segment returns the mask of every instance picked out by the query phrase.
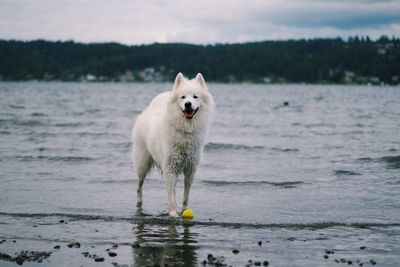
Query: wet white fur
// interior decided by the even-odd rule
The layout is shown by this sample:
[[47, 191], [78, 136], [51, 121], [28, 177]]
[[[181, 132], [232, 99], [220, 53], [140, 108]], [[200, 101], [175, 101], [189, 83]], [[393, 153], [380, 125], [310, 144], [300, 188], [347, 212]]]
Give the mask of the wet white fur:
[[[212, 97], [209, 93], [205, 82], [201, 74], [197, 74], [196, 78], [188, 81], [180, 72], [176, 77], [175, 82], [171, 91], [163, 93], [155, 97], [148, 106], [138, 117], [135, 123], [132, 136], [133, 140], [133, 162], [138, 177], [137, 190], [137, 203], [139, 207], [142, 205], [142, 188], [145, 177], [154, 166], [159, 168], [166, 180], [167, 186], [169, 215], [175, 217], [178, 215], [175, 195], [175, 187], [179, 175], [183, 174], [184, 178], [184, 192], [182, 210], [186, 209], [188, 205], [189, 192], [202, 152], [204, 141], [209, 123], [214, 104]], [[199, 109], [192, 119], [187, 119], [183, 112], [184, 106], [187, 101], [191, 102], [193, 107]]]

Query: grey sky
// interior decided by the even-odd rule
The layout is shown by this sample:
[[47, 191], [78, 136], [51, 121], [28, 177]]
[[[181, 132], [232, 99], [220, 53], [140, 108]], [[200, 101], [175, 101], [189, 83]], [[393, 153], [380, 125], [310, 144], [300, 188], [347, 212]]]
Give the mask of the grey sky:
[[180, 0], [172, 1], [150, 0], [120, 0], [116, 1], [92, 0], [0, 0], [0, 39], [16, 39], [29, 40], [33, 39], [72, 40], [83, 42], [96, 42], [113, 41], [128, 44], [163, 42], [213, 43], [238, 42], [277, 39], [292, 39], [322, 37], [344, 37], [359, 35], [368, 35], [374, 39], [384, 34], [400, 36], [400, 0], [285, 0], [204, 0], [198, 1]]

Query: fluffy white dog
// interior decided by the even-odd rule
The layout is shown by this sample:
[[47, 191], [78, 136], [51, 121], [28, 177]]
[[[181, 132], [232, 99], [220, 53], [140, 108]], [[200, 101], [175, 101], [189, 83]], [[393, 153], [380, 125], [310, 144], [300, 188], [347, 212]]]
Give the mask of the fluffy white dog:
[[138, 176], [137, 191], [137, 203], [139, 208], [142, 204], [142, 188], [145, 177], [154, 166], [159, 168], [167, 183], [169, 215], [174, 217], [178, 216], [176, 203], [175, 190], [177, 179], [180, 174], [184, 174], [184, 192], [182, 209], [187, 209], [190, 188], [200, 159], [207, 130], [214, 105], [213, 99], [209, 92], [203, 77], [200, 73], [193, 80], [187, 80], [180, 72], [176, 77], [172, 91], [162, 93], [154, 98], [146, 109], [138, 116], [133, 129], [133, 162]]

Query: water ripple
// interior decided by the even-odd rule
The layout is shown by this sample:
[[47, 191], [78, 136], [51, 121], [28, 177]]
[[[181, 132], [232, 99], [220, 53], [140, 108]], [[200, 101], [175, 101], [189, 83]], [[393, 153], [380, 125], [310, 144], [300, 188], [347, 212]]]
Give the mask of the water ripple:
[[203, 180], [202, 182], [209, 185], [220, 186], [234, 186], [259, 185], [270, 185], [278, 187], [287, 188], [293, 188], [297, 186], [297, 185], [304, 184], [304, 182], [300, 181], [289, 181], [281, 182], [261, 181], [223, 181], [207, 180]]
[[48, 156], [43, 155], [39, 156], [22, 156], [6, 157], [4, 158], [18, 160], [22, 162], [43, 161], [48, 161], [65, 162], [69, 162], [74, 163], [91, 161], [96, 160], [95, 158], [82, 156]]
[[345, 170], [336, 170], [332, 173], [334, 173], [334, 175], [339, 176], [343, 176], [347, 175], [352, 176], [361, 175], [361, 174], [356, 172]]
[[272, 228], [281, 229], [310, 229], [314, 230], [319, 229], [323, 229], [337, 227], [365, 228], [400, 227], [400, 223], [386, 223], [364, 222], [337, 222], [333, 221], [309, 223], [269, 223], [271, 224], [253, 223], [227, 222], [209, 221], [191, 221], [175, 218], [171, 218], [165, 215], [161, 216], [141, 215], [139, 216], [125, 217], [101, 215], [61, 213], [16, 213], [0, 212], [0, 216], [7, 216], [15, 218], [24, 218], [41, 219], [54, 217], [57, 218], [54, 223], [58, 223], [58, 218], [67, 218], [72, 221], [107, 221], [122, 222], [124, 221], [134, 223], [144, 223], [148, 225], [171, 225], [171, 223], [175, 223], [176, 225], [213, 226], [235, 228], [272, 229]]
[[240, 144], [222, 143], [215, 143], [209, 142], [211, 143], [207, 143], [204, 148], [206, 151], [219, 150], [261, 150], [266, 148], [263, 146], [251, 146]]

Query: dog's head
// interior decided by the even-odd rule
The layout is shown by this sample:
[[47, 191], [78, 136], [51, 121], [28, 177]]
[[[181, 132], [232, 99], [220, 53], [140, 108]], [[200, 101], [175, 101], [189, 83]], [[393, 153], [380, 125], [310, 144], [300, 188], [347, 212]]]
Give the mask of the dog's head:
[[191, 80], [187, 80], [180, 72], [176, 77], [172, 92], [173, 92], [173, 100], [178, 106], [181, 112], [181, 116], [183, 116], [188, 120], [190, 120], [197, 116], [197, 114], [202, 112], [210, 107], [211, 97], [208, 92], [208, 89], [202, 74], [198, 73], [196, 77]]

